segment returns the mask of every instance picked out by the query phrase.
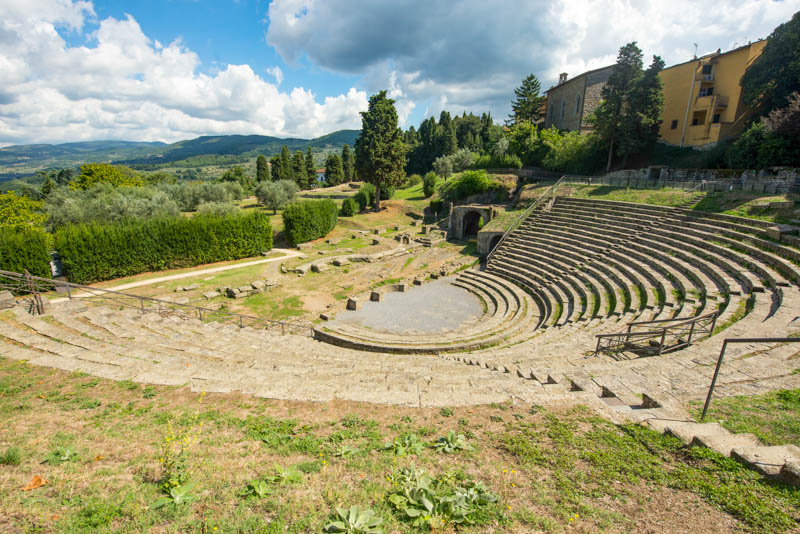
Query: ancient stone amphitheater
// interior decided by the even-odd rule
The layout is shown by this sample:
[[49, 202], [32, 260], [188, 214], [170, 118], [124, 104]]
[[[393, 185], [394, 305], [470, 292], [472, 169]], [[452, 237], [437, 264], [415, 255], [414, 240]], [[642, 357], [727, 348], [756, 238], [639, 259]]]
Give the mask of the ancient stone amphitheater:
[[[420, 406], [454, 406], [506, 401], [545, 404], [558, 401], [575, 401], [591, 405], [614, 420], [651, 420], [652, 426], [668, 426], [688, 439], [715, 439], [742, 445], [721, 429], [674, 421], [685, 417], [682, 404], [705, 397], [724, 338], [789, 337], [800, 331], [800, 250], [780, 240], [773, 224], [756, 220], [657, 206], [560, 197], [538, 203], [493, 251], [484, 269], [463, 271], [453, 283], [477, 295], [485, 304], [484, 319], [464, 330], [433, 336], [384, 335], [357, 326], [316, 328], [313, 337], [275, 332], [111, 306], [85, 306], [77, 301], [54, 307], [48, 316], [31, 316], [18, 308], [14, 320], [0, 322], [0, 355], [58, 368], [154, 384], [190, 385], [194, 390], [243, 392], [278, 399], [325, 401], [334, 399]], [[789, 343], [749, 342], [729, 346], [715, 395], [749, 394], [800, 385], [798, 346]]]

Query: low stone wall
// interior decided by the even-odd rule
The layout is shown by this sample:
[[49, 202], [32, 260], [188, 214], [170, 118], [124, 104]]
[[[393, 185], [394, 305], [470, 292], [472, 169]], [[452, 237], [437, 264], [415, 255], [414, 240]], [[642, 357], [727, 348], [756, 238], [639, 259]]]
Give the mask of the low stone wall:
[[795, 185], [800, 183], [800, 171], [792, 168], [777, 168], [758, 170], [708, 169], [673, 169], [662, 167], [651, 167], [643, 169], [615, 171], [599, 177], [570, 177], [570, 183], [580, 183], [634, 188], [636, 189], [670, 187], [703, 191], [739, 191], [766, 194], [780, 194], [790, 192]]

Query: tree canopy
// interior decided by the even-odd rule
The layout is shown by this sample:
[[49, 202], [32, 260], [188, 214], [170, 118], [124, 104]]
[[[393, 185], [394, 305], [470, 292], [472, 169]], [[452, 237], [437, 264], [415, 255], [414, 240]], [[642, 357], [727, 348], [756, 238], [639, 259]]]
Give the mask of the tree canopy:
[[270, 181], [271, 179], [269, 165], [265, 156], [263, 155], [258, 155], [256, 162], [256, 181], [259, 182]]
[[42, 210], [42, 203], [37, 201], [32, 200], [24, 196], [19, 196], [12, 191], [4, 194], [0, 194], [0, 228], [22, 228], [36, 226], [41, 226], [44, 222], [47, 216]]
[[742, 93], [745, 100], [750, 106], [758, 110], [760, 115], [766, 115], [772, 110], [785, 107], [789, 104], [789, 96], [795, 92], [800, 92], [800, 11], [793, 15], [792, 19], [778, 26], [769, 37], [762, 53], [745, 73], [741, 79]]
[[522, 80], [522, 85], [514, 90], [516, 99], [511, 102], [512, 111], [510, 118], [511, 125], [526, 121], [535, 123], [542, 118], [540, 110], [546, 99], [543, 95], [539, 95], [541, 88], [540, 83], [534, 74], [531, 74]]
[[[601, 93], [602, 100], [594, 115], [595, 131], [608, 147], [608, 153], [606, 170], [610, 170], [615, 152], [619, 145], [625, 156], [629, 153], [624, 150], [633, 150], [635, 143], [632, 137], [636, 135], [640, 118], [638, 112], [650, 116], [652, 111], [631, 107], [632, 97], [640, 93], [642, 102], [648, 101], [650, 95], [645, 88], [637, 89], [637, 85], [643, 76], [642, 52], [634, 41], [620, 48], [616, 63], [608, 80]], [[657, 64], [656, 57], [653, 65]], [[656, 71], [655, 78], [659, 79]], [[651, 84], [656, 82], [650, 79]], [[660, 92], [660, 80], [658, 89]], [[658, 115], [660, 121], [660, 109]]]
[[80, 166], [80, 175], [75, 178], [70, 182], [70, 186], [74, 189], [89, 189], [95, 185], [101, 183], [107, 183], [113, 186], [139, 186], [143, 185], [142, 180], [137, 173], [128, 167], [122, 166], [112, 165], [104, 163], [88, 163]]
[[398, 117], [393, 100], [387, 97], [387, 91], [383, 90], [370, 98], [367, 111], [361, 112], [362, 118], [361, 132], [355, 143], [355, 153], [356, 167], [359, 177], [376, 186], [376, 210], [380, 210], [380, 193], [382, 188], [394, 187], [400, 184], [405, 177], [405, 157], [406, 147], [402, 139], [402, 134], [398, 127]]

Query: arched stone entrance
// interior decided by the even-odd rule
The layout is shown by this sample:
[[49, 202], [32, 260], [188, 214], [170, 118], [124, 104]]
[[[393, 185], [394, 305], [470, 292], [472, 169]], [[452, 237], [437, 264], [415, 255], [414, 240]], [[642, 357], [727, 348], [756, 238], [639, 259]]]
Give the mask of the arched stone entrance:
[[448, 231], [448, 237], [453, 239], [460, 240], [477, 235], [481, 225], [480, 222], [482, 218], [484, 225], [493, 219], [494, 213], [492, 206], [478, 205], [467, 205], [463, 206], [454, 206], [450, 211]]

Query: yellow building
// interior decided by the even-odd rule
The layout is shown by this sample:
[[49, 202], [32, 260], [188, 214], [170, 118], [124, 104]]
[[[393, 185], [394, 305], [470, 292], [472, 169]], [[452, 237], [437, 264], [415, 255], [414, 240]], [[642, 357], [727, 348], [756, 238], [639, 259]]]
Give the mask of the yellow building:
[[661, 140], [669, 144], [680, 146], [708, 147], [741, 131], [750, 111], [742, 101], [740, 81], [745, 71], [762, 52], [767, 40], [761, 40], [724, 53], [717, 52], [662, 70], [660, 74], [663, 82], [664, 107], [659, 135]]

